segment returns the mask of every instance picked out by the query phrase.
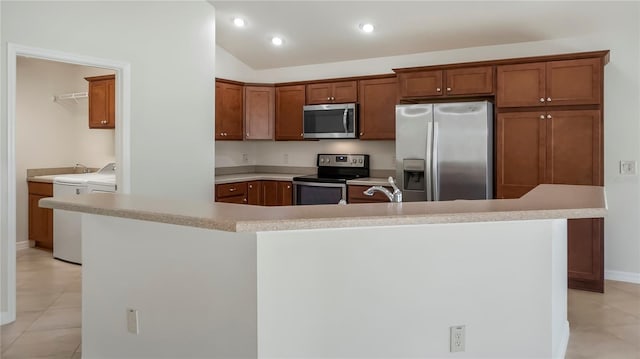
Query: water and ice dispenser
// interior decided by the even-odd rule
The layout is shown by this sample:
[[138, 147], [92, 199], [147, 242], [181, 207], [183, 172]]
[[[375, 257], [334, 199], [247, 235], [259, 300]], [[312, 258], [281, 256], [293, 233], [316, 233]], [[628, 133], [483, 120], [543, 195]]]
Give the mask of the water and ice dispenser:
[[422, 201], [427, 200], [427, 188], [425, 166], [425, 159], [402, 159], [402, 177], [401, 181], [403, 194], [410, 201]]

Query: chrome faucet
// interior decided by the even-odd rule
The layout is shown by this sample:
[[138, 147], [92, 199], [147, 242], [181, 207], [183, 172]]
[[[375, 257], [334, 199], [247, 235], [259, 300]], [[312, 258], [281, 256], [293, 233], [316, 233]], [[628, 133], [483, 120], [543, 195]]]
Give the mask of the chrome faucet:
[[82, 164], [78, 163], [76, 163], [74, 167], [75, 168], [83, 168], [83, 172], [81, 173], [89, 173], [90, 171], [88, 167]]
[[393, 193], [384, 187], [380, 186], [373, 186], [364, 191], [363, 193], [368, 196], [373, 196], [376, 191], [382, 192], [389, 198], [390, 202], [394, 202], [401, 203], [402, 201], [402, 193], [395, 183], [391, 176], [387, 179], [394, 190]]

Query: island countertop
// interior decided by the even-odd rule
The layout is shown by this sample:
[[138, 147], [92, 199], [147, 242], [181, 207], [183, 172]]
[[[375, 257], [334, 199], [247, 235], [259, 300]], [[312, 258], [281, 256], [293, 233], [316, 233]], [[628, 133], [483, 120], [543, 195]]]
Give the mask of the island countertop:
[[101, 215], [165, 223], [234, 232], [250, 232], [313, 229], [444, 223], [482, 222], [568, 218], [597, 218], [606, 216], [606, 201], [604, 187], [542, 184], [518, 199], [473, 200], [335, 205], [316, 205], [269, 207], [222, 203], [174, 200], [123, 194], [99, 193], [41, 199], [39, 203], [41, 207]]

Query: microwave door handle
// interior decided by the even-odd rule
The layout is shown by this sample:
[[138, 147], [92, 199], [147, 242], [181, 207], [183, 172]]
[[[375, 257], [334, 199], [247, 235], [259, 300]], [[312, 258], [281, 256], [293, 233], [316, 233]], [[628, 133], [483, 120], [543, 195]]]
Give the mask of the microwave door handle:
[[344, 133], [347, 133], [348, 131], [347, 127], [347, 123], [348, 109], [346, 108], [344, 109], [343, 118], [343, 123]]

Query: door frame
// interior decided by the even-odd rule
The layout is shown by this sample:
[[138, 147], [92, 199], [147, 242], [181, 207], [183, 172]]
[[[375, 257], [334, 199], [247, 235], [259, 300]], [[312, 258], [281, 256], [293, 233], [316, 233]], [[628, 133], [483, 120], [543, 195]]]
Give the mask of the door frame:
[[[0, 263], [6, 263], [0, 268], [0, 272], [5, 279], [6, 288], [3, 288], [0, 301], [5, 303], [4, 310], [0, 312], [0, 325], [15, 321], [16, 315], [16, 148], [15, 144], [16, 114], [16, 98], [17, 56], [23, 56], [78, 65], [97, 67], [114, 70], [116, 79], [116, 104], [115, 113], [116, 117], [115, 136], [116, 173], [118, 193], [130, 193], [131, 179], [130, 137], [131, 67], [129, 63], [109, 59], [105, 59], [47, 49], [33, 47], [12, 43], [7, 43], [7, 110], [6, 143], [0, 150], [5, 151], [7, 165], [1, 172], [0, 182], [5, 182], [7, 196], [2, 198], [2, 208], [6, 208], [6, 212], [1, 214], [6, 225], [2, 230], [2, 238], [0, 244], [5, 250], [0, 251]], [[1, 273], [4, 269], [7, 273]]]

